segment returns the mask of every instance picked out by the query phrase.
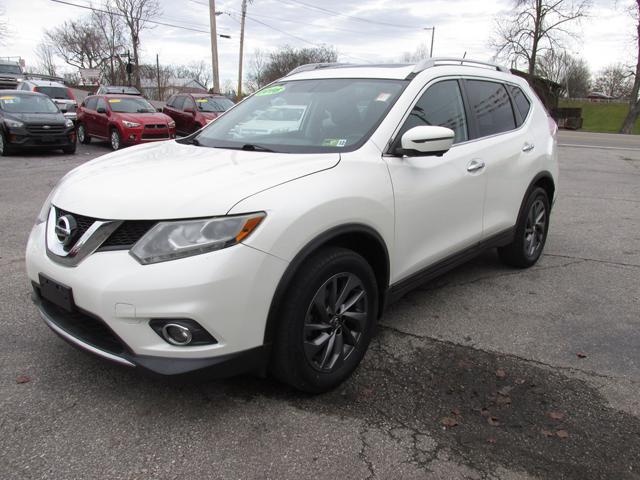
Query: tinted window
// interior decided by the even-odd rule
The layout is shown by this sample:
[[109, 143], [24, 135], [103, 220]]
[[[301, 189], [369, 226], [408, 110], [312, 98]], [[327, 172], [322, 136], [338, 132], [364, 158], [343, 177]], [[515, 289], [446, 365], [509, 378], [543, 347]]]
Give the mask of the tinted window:
[[178, 110], [181, 110], [184, 104], [185, 98], [186, 97], [182, 96], [178, 95], [180, 96], [176, 96], [173, 102], [172, 107]]
[[96, 108], [96, 110], [101, 109], [101, 108], [106, 110], [106, 103], [104, 99], [105, 98], [98, 98]]
[[0, 109], [12, 113], [55, 113], [60, 111], [50, 98], [38, 95], [12, 94], [0, 96]]
[[71, 100], [72, 98], [68, 89], [64, 87], [40, 86], [36, 87], [37, 92], [45, 94], [51, 98], [58, 99], [64, 99]]
[[156, 112], [156, 109], [146, 100], [140, 97], [131, 96], [127, 97], [107, 98], [112, 111], [119, 113], [151, 113]]
[[194, 111], [195, 111], [196, 107], [194, 101], [189, 97], [185, 97], [185, 99], [184, 104], [182, 109], [185, 110], [189, 108]]
[[527, 116], [530, 109], [530, 102], [528, 99], [519, 87], [513, 86], [508, 86], [509, 89], [515, 104], [515, 106], [519, 113], [522, 120], [518, 122], [518, 126], [522, 123]]
[[97, 98], [98, 97], [91, 97], [93, 98], [88, 98], [85, 102], [85, 108], [89, 109], [90, 110], [96, 110]]
[[475, 117], [477, 121], [478, 133], [479, 137], [487, 136], [511, 130], [516, 128], [516, 124], [513, 110], [506, 89], [502, 84], [493, 82], [469, 80], [466, 83], [467, 94], [471, 112]]
[[217, 112], [217, 113], [226, 111], [234, 105], [229, 99], [225, 98], [199, 97], [195, 98], [199, 110], [205, 112]]
[[175, 96], [171, 96], [167, 101], [166, 104], [166, 106], [171, 107], [173, 107], [173, 102], [174, 102], [176, 97]]
[[454, 143], [468, 140], [468, 133], [466, 117], [458, 82], [453, 80], [439, 82], [428, 88], [413, 108], [401, 130], [398, 139], [409, 129], [418, 126], [426, 126], [430, 125], [441, 126], [452, 129], [455, 133]]

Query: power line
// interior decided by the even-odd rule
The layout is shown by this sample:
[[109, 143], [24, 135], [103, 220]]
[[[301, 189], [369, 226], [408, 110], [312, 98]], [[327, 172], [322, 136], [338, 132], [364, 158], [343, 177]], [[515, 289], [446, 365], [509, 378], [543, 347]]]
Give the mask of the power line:
[[348, 18], [362, 22], [378, 25], [387, 26], [406, 29], [407, 28], [413, 28], [418, 29], [423, 28], [419, 26], [405, 25], [378, 21], [334, 11], [326, 8], [320, 7], [303, 2], [299, 0], [279, 0], [277, 1], [288, 3], [294, 3], [304, 7], [304, 8], [316, 10], [321, 12], [326, 15], [337, 16]]
[[[105, 13], [114, 15], [122, 17], [127, 17], [123, 14], [119, 13], [97, 8], [95, 7], [78, 4], [62, 0], [49, 0], [52, 2], [89, 10], [96, 12]], [[175, 28], [202, 33], [210, 34], [209, 30], [200, 29], [184, 26], [153, 20], [145, 20], [145, 22], [153, 24]], [[141, 18], [136, 18], [139, 20]]]

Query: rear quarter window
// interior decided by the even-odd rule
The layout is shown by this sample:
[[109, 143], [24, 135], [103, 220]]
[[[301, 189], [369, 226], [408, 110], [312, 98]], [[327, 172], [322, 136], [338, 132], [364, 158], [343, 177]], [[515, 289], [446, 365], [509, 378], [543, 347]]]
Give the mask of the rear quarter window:
[[503, 84], [495, 82], [482, 80], [466, 80], [465, 85], [471, 114], [475, 117], [477, 129], [477, 137], [484, 137], [509, 131], [516, 128], [516, 124], [514, 112], [506, 88]]
[[515, 107], [520, 115], [520, 119], [518, 121], [518, 127], [522, 124], [528, 115], [529, 111], [531, 107], [531, 102], [520, 88], [512, 85], [508, 85], [507, 87], [509, 90], [514, 101]]

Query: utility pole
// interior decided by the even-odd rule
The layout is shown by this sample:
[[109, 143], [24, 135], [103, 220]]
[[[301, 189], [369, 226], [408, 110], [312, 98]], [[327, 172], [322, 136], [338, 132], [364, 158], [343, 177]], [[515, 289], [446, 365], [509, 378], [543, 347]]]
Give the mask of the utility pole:
[[237, 99], [240, 100], [242, 92], [242, 81], [243, 59], [243, 51], [244, 35], [246, 12], [247, 4], [247, 0], [242, 0], [242, 7], [241, 26], [239, 56], [239, 73], [237, 95]]
[[213, 93], [220, 93], [219, 70], [218, 61], [217, 38], [216, 19], [215, 0], [209, 0], [209, 6], [211, 38], [212, 69], [213, 71]]
[[434, 57], [433, 56], [434, 39], [435, 35], [435, 26], [433, 27], [428, 27], [423, 29], [426, 30], [431, 30], [432, 34], [431, 36], [430, 53], [430, 58]]
[[157, 76], [158, 99], [159, 101], [163, 100], [161, 92], [160, 72], [159, 61], [159, 56], [160, 55], [156, 54], [156, 58]]

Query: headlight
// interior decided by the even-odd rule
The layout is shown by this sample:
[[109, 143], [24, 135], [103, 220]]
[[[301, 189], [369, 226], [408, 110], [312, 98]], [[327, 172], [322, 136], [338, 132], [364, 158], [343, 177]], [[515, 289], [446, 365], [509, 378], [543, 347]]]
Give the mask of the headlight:
[[125, 127], [130, 128], [140, 127], [141, 125], [140, 123], [132, 122], [124, 120], [123, 119], [122, 123]]
[[72, 120], [67, 118], [65, 121], [65, 127], [73, 127], [74, 124]]
[[8, 127], [13, 128], [19, 128], [24, 127], [24, 123], [20, 121], [9, 119], [5, 119], [5, 123]]
[[144, 265], [166, 261], [205, 253], [229, 247], [243, 241], [259, 225], [266, 215], [264, 211], [240, 216], [232, 216], [195, 220], [161, 222], [156, 225], [135, 244], [130, 253], [137, 261]]
[[174, 128], [176, 126], [175, 121], [171, 121], [169, 122], [168, 123], [168, 127], [170, 128]]

